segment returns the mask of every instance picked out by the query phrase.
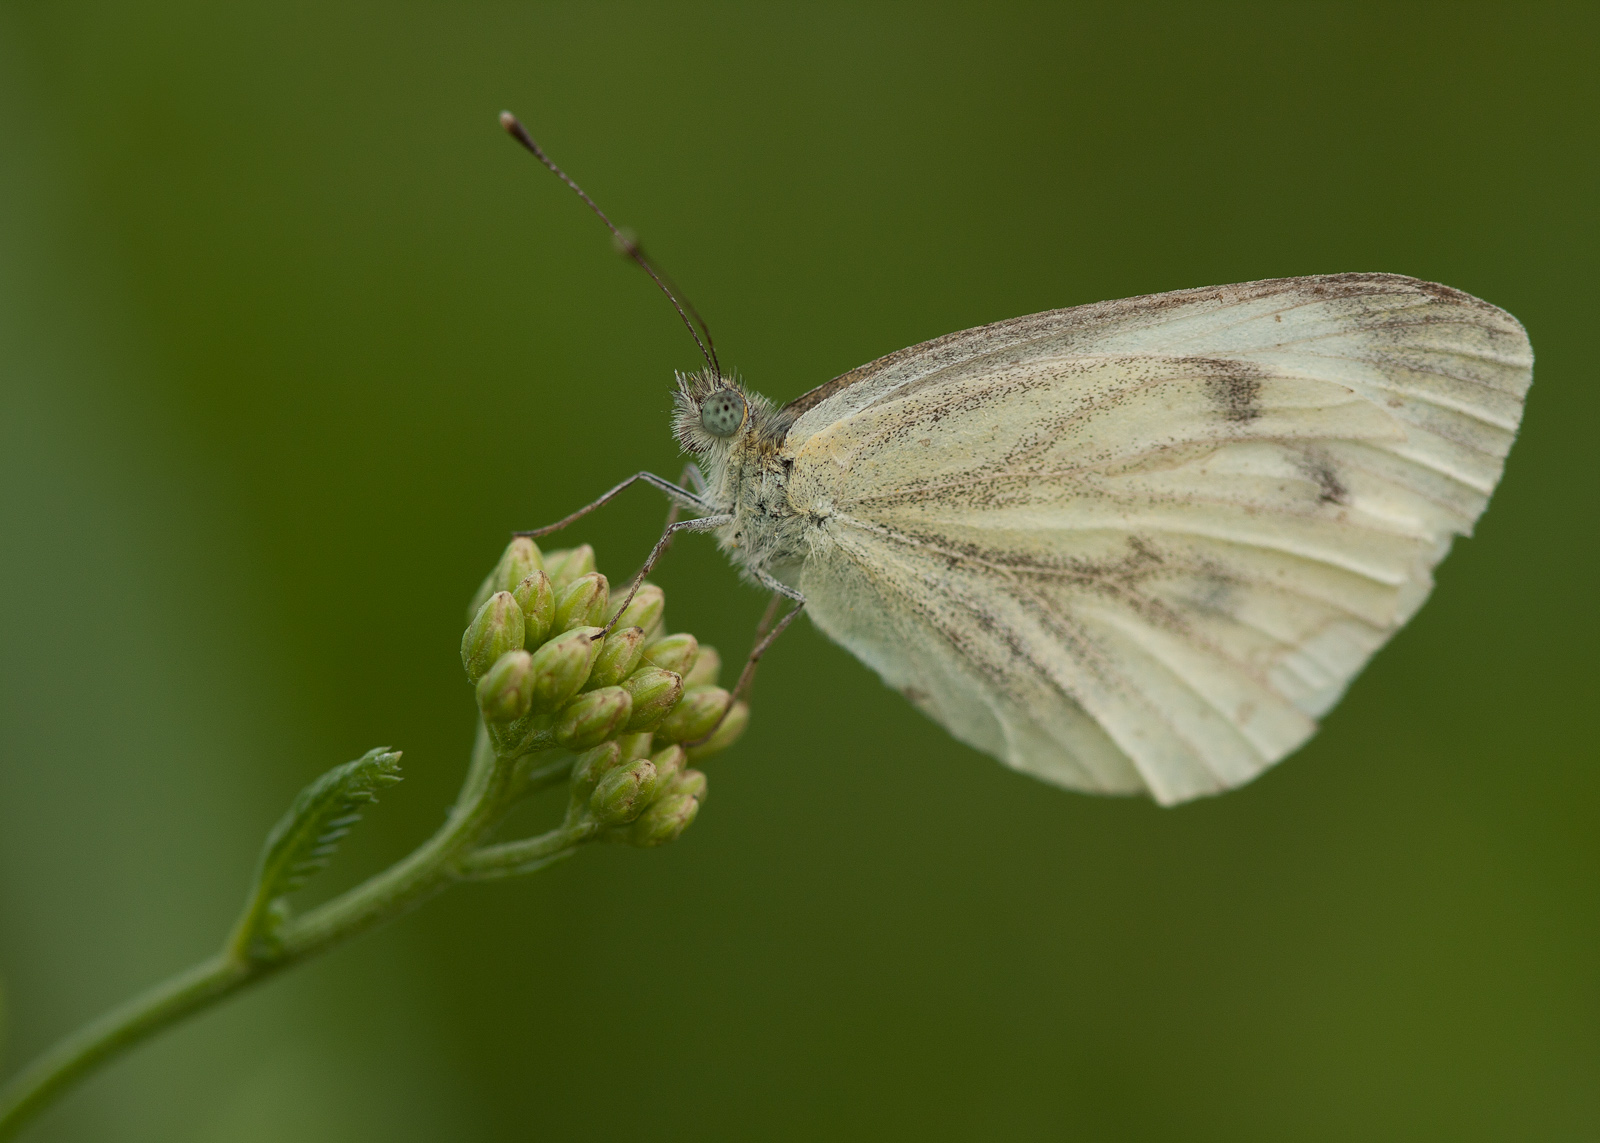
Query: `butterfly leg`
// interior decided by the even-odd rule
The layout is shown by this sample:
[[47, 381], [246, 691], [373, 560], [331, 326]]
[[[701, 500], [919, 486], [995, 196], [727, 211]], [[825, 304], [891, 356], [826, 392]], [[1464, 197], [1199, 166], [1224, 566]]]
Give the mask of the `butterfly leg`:
[[[679, 485], [686, 487], [698, 496], [703, 496], [708, 486], [706, 479], [696, 464], [691, 462], [686, 464], [680, 476]], [[665, 527], [670, 529], [677, 520], [682, 507], [681, 501], [674, 499], [671, 504]]]
[[[748, 693], [759, 661], [769, 647], [795, 619], [806, 604], [805, 596], [799, 591], [779, 581], [764, 571], [757, 570], [755, 574], [759, 582], [774, 593], [773, 599], [757, 631], [757, 639], [748, 656], [732, 693], [733, 700], [737, 701]], [[796, 605], [787, 612], [767, 631], [780, 601], [786, 597]]]
[[[673, 498], [665, 524], [662, 539], [651, 553], [644, 566], [636, 575], [627, 598], [615, 614], [619, 616], [636, 593], [649, 569], [665, 554], [678, 527], [678, 517], [683, 505], [678, 499]], [[708, 486], [706, 479], [696, 464], [691, 462], [686, 464], [679, 478], [679, 485], [688, 487], [696, 495], [703, 494]], [[610, 631], [614, 619], [608, 623], [602, 634]], [[686, 528], [691, 531], [700, 529]]]
[[655, 474], [648, 472], [640, 472], [623, 481], [592, 502], [551, 525], [536, 529], [514, 532], [516, 537], [537, 538], [562, 529], [609, 502], [636, 482], [642, 481], [666, 493], [672, 500], [675, 507], [681, 506], [708, 513], [716, 511], [714, 506], [695, 493], [678, 486]]
[[[752, 685], [757, 665], [767, 649], [799, 613], [806, 603], [802, 594], [784, 585], [779, 585], [783, 590], [775, 590], [768, 607], [756, 630], [756, 641], [739, 676], [732, 694], [733, 700], [737, 701], [747, 693]], [[795, 601], [796, 606], [786, 612], [774, 627], [773, 620], [781, 603], [786, 598]]]
[[[806, 604], [805, 596], [799, 591], [779, 581], [764, 571], [757, 569], [754, 574], [759, 582], [775, 594], [757, 630], [756, 641], [749, 654], [731, 694], [729, 705], [722, 718], [703, 736], [684, 745], [696, 746], [706, 741], [715, 733], [734, 706], [749, 691], [759, 661], [767, 650], [799, 614]], [[767, 630], [782, 599], [792, 600], [795, 605]]]
[[710, 531], [730, 523], [734, 518], [730, 515], [722, 514], [669, 523], [662, 535], [635, 576], [628, 593], [603, 629], [592, 638], [597, 640], [609, 633], [633, 599], [646, 576], [669, 546], [672, 538], [679, 531]]
[[755, 637], [758, 641], [770, 630], [780, 605], [785, 597], [775, 592], [771, 597], [768, 605], [757, 627]]

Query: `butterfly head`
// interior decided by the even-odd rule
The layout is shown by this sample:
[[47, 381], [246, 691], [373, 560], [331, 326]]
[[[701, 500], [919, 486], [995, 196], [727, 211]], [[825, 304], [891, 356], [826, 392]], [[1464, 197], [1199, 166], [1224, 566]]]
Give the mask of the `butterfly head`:
[[714, 461], [762, 437], [765, 427], [773, 420], [770, 404], [762, 397], [746, 390], [734, 379], [707, 370], [678, 377], [674, 425], [677, 438], [686, 450], [705, 460]]

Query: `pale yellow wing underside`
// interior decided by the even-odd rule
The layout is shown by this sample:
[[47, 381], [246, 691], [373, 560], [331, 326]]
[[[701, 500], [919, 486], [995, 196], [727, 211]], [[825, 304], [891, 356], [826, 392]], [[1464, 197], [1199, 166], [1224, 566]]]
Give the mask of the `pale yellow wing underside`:
[[785, 449], [793, 464], [789, 495], [795, 509], [820, 522], [799, 580], [817, 624], [959, 738], [1015, 767], [1077, 790], [1148, 793], [1167, 804], [1241, 785], [1304, 742], [1370, 656], [1413, 614], [1432, 588], [1431, 570], [1484, 510], [1517, 429], [1533, 363], [1525, 332], [1509, 314], [1458, 291], [1400, 276], [1355, 274], [1268, 281], [1170, 293], [1046, 313], [951, 335], [869, 364], [796, 401]]

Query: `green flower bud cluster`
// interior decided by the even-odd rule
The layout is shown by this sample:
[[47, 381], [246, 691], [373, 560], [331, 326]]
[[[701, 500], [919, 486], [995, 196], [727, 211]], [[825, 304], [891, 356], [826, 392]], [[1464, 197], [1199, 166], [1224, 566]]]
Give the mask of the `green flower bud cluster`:
[[[531, 539], [517, 538], [508, 548], [477, 594], [461, 644], [462, 661], [497, 752], [508, 757], [554, 748], [579, 754], [572, 773], [569, 817], [586, 815], [608, 838], [641, 846], [660, 845], [677, 837], [693, 820], [706, 789], [705, 775], [687, 767], [734, 744], [748, 724], [749, 709], [717, 684], [721, 661], [714, 648], [701, 647], [693, 635], [664, 633], [664, 594], [658, 586], [644, 583], [621, 613], [589, 545], [543, 554]], [[598, 636], [614, 617], [609, 634]]]
[[681, 745], [670, 744], [650, 752], [654, 745], [649, 734], [638, 734], [605, 744], [581, 755], [573, 770], [569, 816], [588, 814], [609, 839], [643, 847], [659, 846], [677, 838], [694, 820], [706, 790], [705, 774], [687, 767], [688, 753]]

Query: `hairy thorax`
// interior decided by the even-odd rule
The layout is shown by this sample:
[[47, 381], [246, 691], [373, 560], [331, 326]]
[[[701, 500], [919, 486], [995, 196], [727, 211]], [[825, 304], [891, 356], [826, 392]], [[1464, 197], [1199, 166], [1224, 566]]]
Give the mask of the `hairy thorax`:
[[790, 581], [805, 553], [805, 522], [790, 503], [788, 492], [790, 461], [782, 455], [775, 441], [741, 441], [728, 458], [719, 498], [734, 521], [716, 532], [720, 548], [749, 576], [760, 570], [786, 582]]

